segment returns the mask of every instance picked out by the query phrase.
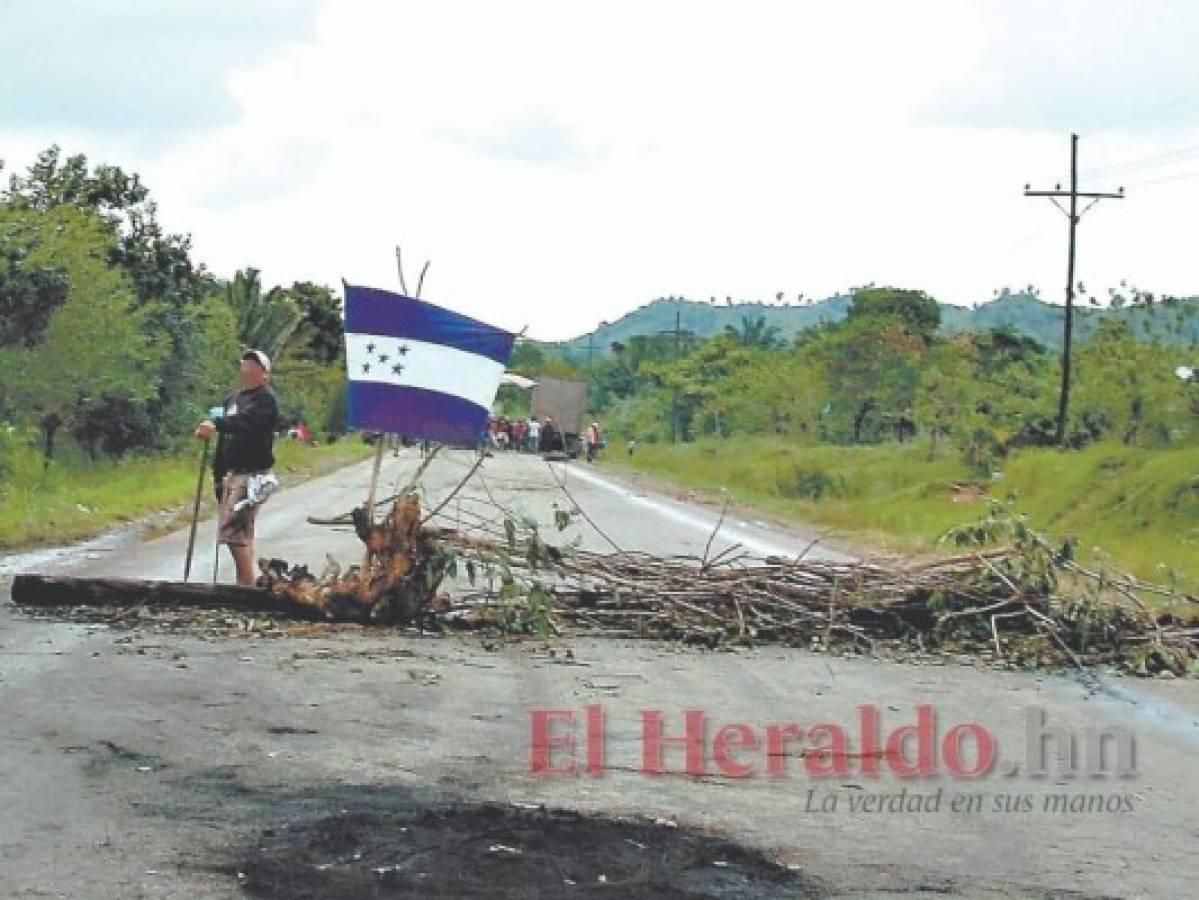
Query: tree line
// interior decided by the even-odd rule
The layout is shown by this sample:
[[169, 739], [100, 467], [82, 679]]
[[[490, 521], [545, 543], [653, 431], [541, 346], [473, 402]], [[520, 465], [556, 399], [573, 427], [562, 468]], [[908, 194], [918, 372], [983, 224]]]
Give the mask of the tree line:
[[169, 233], [160, 224], [157, 205], [140, 177], [111, 165], [91, 165], [84, 155], [65, 156], [56, 145], [42, 152], [25, 174], [12, 174], [0, 196], [0, 419], [10, 444], [14, 434], [35, 439], [49, 462], [68, 440], [92, 458], [174, 450], [187, 440], [192, 425], [234, 388], [235, 363], [243, 349], [255, 346], [271, 355], [284, 417], [306, 420], [315, 431], [344, 431], [342, 320], [339, 301], [328, 286], [304, 281], [265, 289], [258, 269], [247, 267], [228, 280], [216, 276], [195, 258], [189, 236]]
[[[164, 231], [149, 189], [137, 175], [50, 147], [22, 174], [12, 174], [0, 196], [0, 473], [6, 441], [35, 440], [48, 461], [67, 440], [92, 458], [174, 450], [186, 441], [192, 425], [232, 388], [232, 363], [247, 346], [272, 355], [284, 415], [331, 435], [345, 430], [341, 303], [328, 286], [309, 282], [265, 288], [258, 270], [250, 266], [223, 280], [195, 259], [189, 237]], [[519, 344], [510, 368], [527, 373], [574, 374], [589, 380], [591, 404], [612, 434], [649, 442], [756, 434], [848, 444], [924, 440], [931, 456], [954, 448], [982, 470], [1015, 446], [1054, 443], [1059, 357], [1034, 339], [1005, 328], [952, 336], [941, 331], [940, 306], [924, 292], [872, 286], [855, 289], [845, 320], [818, 324], [787, 339], [760, 314], [705, 340], [687, 332], [636, 336], [584, 357], [526, 341]], [[1076, 353], [1077, 374], [1066, 443], [1076, 447], [1104, 438], [1150, 447], [1197, 439], [1199, 419], [1197, 387], [1174, 374], [1179, 363], [1195, 364], [1176, 343], [1166, 344], [1150, 333], [1135, 335], [1126, 322], [1106, 319]], [[1180, 329], [1194, 303], [1132, 291], [1128, 304], [1176, 306]], [[516, 406], [523, 397], [501, 395], [501, 403]]]
[[[940, 306], [924, 292], [870, 286], [855, 291], [846, 320], [810, 327], [787, 340], [761, 317], [749, 316], [710, 339], [670, 334], [641, 335], [616, 344], [589, 368], [584, 359], [571, 359], [579, 376], [589, 379], [592, 407], [603, 416], [608, 433], [649, 442], [754, 434], [846, 444], [925, 441], [930, 455], [957, 451], [983, 472], [1014, 447], [1054, 444], [1060, 363], [1057, 352], [1007, 327], [952, 336], [940, 331]], [[1126, 322], [1108, 319], [1075, 353], [1076, 377], [1066, 439], [1069, 448], [1108, 438], [1137, 446], [1160, 446], [1199, 439], [1199, 386], [1175, 372], [1194, 352], [1135, 335]], [[1138, 293], [1128, 302], [1153, 303], [1154, 299]]]

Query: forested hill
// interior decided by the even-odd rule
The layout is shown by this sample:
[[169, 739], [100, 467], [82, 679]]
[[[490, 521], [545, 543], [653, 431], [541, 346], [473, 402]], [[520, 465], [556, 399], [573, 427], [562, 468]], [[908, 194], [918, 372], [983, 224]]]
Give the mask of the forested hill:
[[[785, 338], [821, 322], [838, 322], [846, 317], [851, 303], [850, 295], [838, 295], [807, 305], [785, 305], [756, 302], [715, 304], [678, 298], [655, 299], [611, 323], [601, 322], [592, 335], [583, 335], [563, 343], [572, 354], [587, 354], [589, 341], [596, 354], [608, 352], [613, 341], [626, 341], [633, 336], [674, 331], [677, 317], [680, 327], [700, 338], [713, 336], [729, 326], [740, 330], [744, 321], [764, 318], [767, 326], [777, 326]], [[941, 303], [941, 326], [943, 333], [982, 332], [1007, 326], [1049, 347], [1060, 347], [1064, 308], [1026, 293], [1003, 293], [999, 298], [973, 308]], [[1075, 334], [1084, 342], [1106, 317], [1128, 321], [1134, 335], [1144, 340], [1153, 336], [1166, 343], [1189, 345], [1199, 343], [1199, 296], [1180, 301], [1109, 308], [1095, 308], [1084, 301], [1076, 305]]]

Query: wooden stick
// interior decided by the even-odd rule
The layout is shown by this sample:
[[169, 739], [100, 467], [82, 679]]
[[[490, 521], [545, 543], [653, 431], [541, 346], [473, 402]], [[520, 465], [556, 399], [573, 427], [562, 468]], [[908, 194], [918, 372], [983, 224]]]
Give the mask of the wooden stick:
[[396, 257], [400, 283], [402, 293], [407, 297], [407, 288], [405, 283], [404, 272], [402, 261], [401, 245], [396, 245]]
[[724, 504], [717, 522], [706, 543], [702, 559], [701, 567], [701, 571], [706, 571], [708, 567], [708, 558], [712, 544], [723, 523], [731, 501], [731, 495], [726, 492]]
[[377, 440], [377, 446], [368, 493], [366, 505], [367, 521], [368, 525], [374, 524], [374, 516], [375, 502], [385, 442], [385, 436], [380, 434]]
[[415, 298], [418, 299], [421, 297], [425, 276], [431, 261], [427, 260], [422, 268], [419, 277]]
[[399, 482], [403, 470], [397, 475], [396, 488], [392, 498], [397, 501], [402, 500], [416, 485], [442, 448], [442, 445], [437, 445], [428, 455], [424, 457], [415, 471], [401, 489]]
[[195, 542], [197, 534], [199, 514], [208, 459], [211, 437], [207, 437], [204, 441], [201, 458], [187, 551], [185, 561], [184, 582], [188, 582], [194, 553]]
[[[374, 524], [374, 516], [375, 502], [385, 442], [385, 436], [381, 433], [377, 439], [377, 448], [373, 466], [366, 505], [367, 523], [368, 527]], [[371, 552], [369, 548], [365, 551], [363, 570], [364, 577], [369, 577], [371, 557]]]
[[[455, 498], [468, 481], [473, 477], [484, 461], [485, 457], [480, 456], [467, 474], [441, 502], [441, 503], [430, 512], [421, 520], [421, 524], [424, 525], [441, 511], [451, 500]], [[459, 504], [459, 518], [461, 514], [461, 509]]]
[[565, 477], [559, 479], [554, 471], [550, 460], [545, 460], [551, 476], [567, 498], [571, 501], [575, 508], [600, 536], [620, 554], [626, 553], [590, 516], [575, 499], [566, 486]]

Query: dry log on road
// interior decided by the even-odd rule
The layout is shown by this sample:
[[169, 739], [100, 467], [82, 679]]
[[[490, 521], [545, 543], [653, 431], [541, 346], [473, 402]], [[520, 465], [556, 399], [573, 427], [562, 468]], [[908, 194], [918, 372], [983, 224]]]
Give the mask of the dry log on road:
[[20, 605], [45, 608], [89, 605], [130, 607], [148, 605], [281, 613], [291, 617], [314, 619], [324, 618], [319, 610], [265, 590], [237, 585], [190, 583], [109, 578], [84, 578], [22, 574], [14, 577], [11, 592], [13, 602]]

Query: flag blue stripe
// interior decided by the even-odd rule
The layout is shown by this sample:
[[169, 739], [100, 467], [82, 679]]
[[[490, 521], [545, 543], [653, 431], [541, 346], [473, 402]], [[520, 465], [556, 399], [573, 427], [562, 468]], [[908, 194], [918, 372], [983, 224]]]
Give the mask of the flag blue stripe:
[[414, 339], [440, 344], [490, 358], [502, 364], [507, 364], [516, 335], [471, 318], [419, 300], [383, 290], [346, 284], [345, 289], [345, 331]]
[[348, 387], [349, 422], [353, 428], [399, 434], [410, 438], [434, 440], [449, 444], [476, 446], [486, 428], [489, 412], [486, 408], [459, 397], [425, 389], [370, 382], [351, 382]]

